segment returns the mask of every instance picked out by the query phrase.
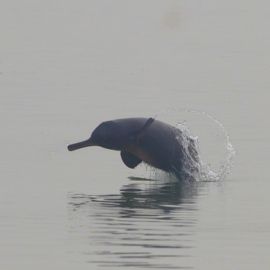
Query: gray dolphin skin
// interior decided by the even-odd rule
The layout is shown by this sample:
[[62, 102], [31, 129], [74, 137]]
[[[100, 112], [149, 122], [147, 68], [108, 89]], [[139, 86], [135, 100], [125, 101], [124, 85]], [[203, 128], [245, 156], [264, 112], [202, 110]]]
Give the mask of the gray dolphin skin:
[[[152, 118], [126, 118], [103, 122], [93, 131], [91, 137], [84, 141], [69, 145], [67, 150], [71, 151], [90, 146], [99, 146], [108, 149], [120, 151], [122, 160], [127, 167], [134, 168], [143, 161], [144, 162], [151, 166], [162, 170], [166, 172], [173, 173], [179, 178], [183, 167], [183, 160], [184, 156], [183, 147], [180, 142], [179, 137], [182, 134], [180, 130], [168, 124]], [[192, 141], [190, 141], [193, 151], [194, 160], [196, 161], [197, 153], [192, 144]]]

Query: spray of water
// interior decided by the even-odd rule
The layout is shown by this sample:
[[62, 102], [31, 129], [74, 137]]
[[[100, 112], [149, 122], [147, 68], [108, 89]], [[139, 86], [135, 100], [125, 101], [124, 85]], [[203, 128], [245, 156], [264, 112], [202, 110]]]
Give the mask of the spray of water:
[[[178, 122], [176, 126], [180, 133], [176, 135], [177, 139], [182, 148], [183, 157], [182, 164], [182, 168], [181, 172], [176, 170], [175, 169], [174, 173], [177, 177], [182, 179], [194, 181], [219, 181], [225, 179], [230, 172], [233, 164], [233, 159], [235, 155], [235, 151], [230, 141], [230, 138], [224, 126], [216, 119], [210, 115], [205, 112], [193, 110], [182, 109], [180, 110], [188, 113], [197, 114], [205, 117], [214, 123], [222, 132], [224, 136], [225, 140], [225, 146], [226, 150], [225, 159], [221, 161], [219, 168], [215, 170], [203, 159], [200, 152], [199, 141], [198, 137], [193, 136], [186, 122]], [[177, 111], [179, 112], [179, 108]]]

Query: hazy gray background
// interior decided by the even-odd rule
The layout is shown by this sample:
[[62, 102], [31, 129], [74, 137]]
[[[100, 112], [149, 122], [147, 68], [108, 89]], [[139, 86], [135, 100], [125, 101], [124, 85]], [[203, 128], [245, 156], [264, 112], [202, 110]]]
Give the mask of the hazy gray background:
[[[11, 0], [2, 2], [0, 12], [0, 51], [1, 149], [0, 172], [0, 269], [98, 269], [130, 266], [136, 269], [180, 267], [195, 269], [266, 269], [270, 266], [269, 251], [270, 236], [269, 197], [269, 140], [270, 32], [269, 1], [175, 1], [165, 0], [129, 1], [125, 0], [69, 1], [52, 0], [42, 1]], [[125, 224], [125, 217], [114, 219], [123, 206], [108, 208], [89, 203], [85, 211], [73, 211], [73, 194], [119, 194], [122, 187], [131, 183], [127, 176], [137, 174], [122, 165], [118, 153], [96, 148], [70, 153], [65, 149], [67, 144], [87, 137], [93, 128], [101, 121], [116, 117], [137, 116], [152, 116], [165, 108], [192, 108], [205, 111], [219, 119], [225, 126], [237, 151], [234, 169], [225, 182], [221, 184], [215, 183], [205, 186], [183, 202], [171, 203], [180, 206], [173, 214], [168, 213], [161, 224], [154, 219], [161, 214], [141, 209], [137, 210], [144, 218], [128, 221], [135, 229], [139, 226], [143, 242], [145, 227], [172, 233], [165, 240], [158, 234], [147, 240], [150, 246], [144, 246], [134, 238], [122, 239], [116, 246], [109, 231], [116, 223]], [[172, 254], [172, 249], [175, 257], [151, 257], [155, 252]], [[133, 255], [146, 249], [149, 254], [137, 260]], [[193, 226], [174, 227], [180, 218]], [[131, 257], [119, 257], [118, 248], [126, 250]], [[214, 156], [215, 150], [211, 144], [203, 146]], [[113, 218], [112, 224], [107, 223], [97, 215], [103, 216]], [[163, 244], [175, 240], [175, 248], [167, 248]], [[97, 233], [91, 229], [103, 225], [104, 231]], [[198, 119], [197, 125], [201, 131], [206, 132]], [[118, 227], [120, 233], [126, 232], [126, 226]], [[100, 240], [103, 232], [108, 242]], [[163, 248], [152, 245], [156, 240]], [[183, 231], [188, 239], [180, 238]], [[110, 256], [104, 251], [105, 247], [111, 252]], [[133, 250], [128, 244], [135, 242]], [[182, 239], [186, 245], [180, 248]], [[121, 261], [115, 267], [114, 260]], [[179, 122], [183, 118], [179, 112]], [[174, 228], [177, 236], [173, 237]]]

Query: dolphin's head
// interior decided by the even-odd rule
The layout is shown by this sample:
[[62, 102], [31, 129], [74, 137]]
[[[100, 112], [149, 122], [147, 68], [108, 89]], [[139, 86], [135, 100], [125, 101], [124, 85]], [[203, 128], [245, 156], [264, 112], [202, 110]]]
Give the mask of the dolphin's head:
[[113, 121], [107, 121], [102, 123], [92, 132], [92, 133], [90, 138], [84, 141], [69, 145], [67, 150], [72, 151], [81, 148], [91, 146], [101, 146], [101, 147], [113, 150], [121, 150], [125, 143], [126, 137], [122, 130], [121, 126]]

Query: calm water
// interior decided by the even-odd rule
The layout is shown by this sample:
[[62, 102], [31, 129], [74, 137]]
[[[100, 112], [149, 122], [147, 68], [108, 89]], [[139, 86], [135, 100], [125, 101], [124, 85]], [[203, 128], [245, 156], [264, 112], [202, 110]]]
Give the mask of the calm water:
[[[3, 2], [0, 12], [0, 112], [1, 123], [0, 198], [0, 268], [8, 270], [21, 269], [166, 269], [268, 269], [270, 264], [269, 167], [270, 140], [269, 118], [270, 57], [269, 6], [268, 1], [159, 1], [59, 1], [14, 0]], [[149, 170], [143, 167], [133, 170], [126, 168], [120, 159], [119, 153], [98, 148], [85, 149], [72, 153], [66, 150], [66, 144], [87, 138], [94, 127], [101, 121], [120, 117], [161, 115], [166, 108], [178, 108], [173, 114], [168, 110], [166, 116], [169, 121], [187, 121], [199, 139], [204, 160], [218, 167], [226, 157], [224, 139], [220, 129], [202, 115], [185, 114], [182, 108], [205, 111], [219, 119], [230, 135], [236, 154], [232, 171], [224, 181], [180, 184], [161, 175], [152, 181], [142, 181], [141, 177], [149, 178]]]

